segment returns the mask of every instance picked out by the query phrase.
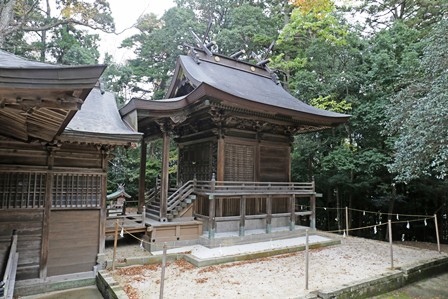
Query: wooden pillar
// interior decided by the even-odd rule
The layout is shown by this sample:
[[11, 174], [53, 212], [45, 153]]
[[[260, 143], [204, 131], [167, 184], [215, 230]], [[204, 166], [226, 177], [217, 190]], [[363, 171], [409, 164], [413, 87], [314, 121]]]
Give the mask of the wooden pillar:
[[[217, 181], [224, 181], [224, 175], [225, 155], [225, 146], [224, 137], [223, 137], [221, 132], [220, 131], [217, 141]], [[218, 201], [218, 205], [217, 207], [216, 214], [218, 217], [222, 217], [224, 207], [223, 198], [219, 198]]]
[[105, 249], [106, 231], [107, 206], [106, 202], [107, 194], [107, 177], [108, 161], [109, 157], [110, 149], [106, 147], [101, 148], [102, 154], [102, 169], [103, 173], [101, 177], [101, 187], [100, 210], [100, 219], [99, 236], [100, 234], [99, 241], [99, 254], [104, 253]]
[[167, 202], [168, 198], [169, 180], [169, 161], [170, 139], [169, 132], [164, 127], [163, 132], [163, 142], [162, 163], [162, 167], [161, 188], [160, 211], [160, 221], [163, 222], [167, 221]]
[[48, 169], [46, 177], [45, 199], [43, 215], [42, 232], [42, 239], [40, 261], [39, 276], [42, 280], [47, 277], [48, 256], [49, 250], [50, 224], [51, 209], [52, 205], [53, 178], [54, 152], [58, 147], [49, 145], [47, 147], [48, 156], [47, 157], [47, 163]]
[[143, 207], [145, 204], [145, 188], [146, 184], [145, 180], [146, 174], [147, 149], [147, 144], [143, 138], [141, 142], [141, 146], [140, 165], [139, 188], [138, 210], [138, 214], [143, 212]]
[[215, 198], [213, 194], [211, 195], [209, 195], [209, 210], [208, 229], [209, 239], [214, 239], [215, 235]]
[[290, 231], [293, 231], [295, 228], [295, 222], [296, 218], [295, 211], [295, 195], [291, 195], [289, 198], [289, 202], [290, 218], [289, 225], [290, 223]]
[[224, 181], [224, 176], [225, 156], [225, 145], [224, 138], [220, 133], [220, 136], [218, 136], [217, 143], [217, 181]]
[[240, 199], [240, 219], [239, 232], [239, 236], [243, 236], [245, 235], [245, 231], [246, 205], [246, 196], [241, 196]]
[[209, 239], [214, 239], [215, 235], [215, 197], [213, 193], [215, 192], [215, 186], [216, 182], [215, 179], [214, 174], [213, 174], [210, 187], [211, 193], [209, 196], [209, 214], [208, 225]]
[[266, 233], [270, 233], [272, 232], [272, 228], [271, 224], [272, 220], [272, 197], [273, 196], [269, 195], [268, 196], [266, 199], [266, 214], [267, 212], [266, 221]]

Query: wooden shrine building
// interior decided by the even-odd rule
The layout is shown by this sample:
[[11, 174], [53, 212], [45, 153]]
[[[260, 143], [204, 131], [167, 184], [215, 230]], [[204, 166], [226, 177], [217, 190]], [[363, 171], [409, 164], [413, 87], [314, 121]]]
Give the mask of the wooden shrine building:
[[18, 258], [17, 278], [19, 285], [28, 281], [43, 285], [49, 278], [62, 277], [66, 280], [68, 275], [84, 273], [93, 277], [94, 269], [104, 251], [106, 204], [107, 165], [111, 149], [117, 146], [125, 146], [140, 140], [141, 134], [134, 132], [122, 122], [113, 94], [101, 90], [95, 86], [106, 65], [80, 66], [63, 66], [30, 61], [0, 50], [0, 255], [2, 267], [5, 253], [4, 241], [10, 240], [12, 231], [16, 230], [18, 238], [17, 246]]
[[[176, 226], [183, 218], [200, 220], [211, 239], [217, 232], [235, 230], [243, 235], [246, 228], [265, 228], [268, 233], [273, 227], [285, 225], [294, 228], [296, 216], [307, 215], [311, 217], [311, 226], [314, 226], [314, 209], [315, 195], [314, 182], [291, 183], [290, 159], [291, 145], [295, 134], [316, 131], [336, 126], [347, 121], [349, 116], [319, 109], [308, 105], [291, 96], [277, 81], [271, 70], [262, 62], [255, 65], [211, 52], [205, 48], [191, 48], [188, 55], [179, 57], [171, 84], [166, 99], [157, 101], [134, 99], [120, 110], [122, 118], [144, 135], [142, 150], [142, 165], [145, 165], [146, 142], [159, 138], [163, 138], [163, 167], [159, 197], [145, 198], [144, 183], [140, 189], [140, 208], [146, 203], [148, 216], [161, 222], [165, 222], [176, 219]], [[178, 144], [178, 158], [177, 191], [170, 192], [168, 173], [168, 156], [171, 137]], [[308, 198], [311, 209], [301, 211], [296, 206], [299, 198]], [[183, 236], [173, 235], [172, 238], [151, 238], [154, 242], [165, 240], [181, 240]], [[144, 182], [144, 167], [141, 168], [141, 182]]]

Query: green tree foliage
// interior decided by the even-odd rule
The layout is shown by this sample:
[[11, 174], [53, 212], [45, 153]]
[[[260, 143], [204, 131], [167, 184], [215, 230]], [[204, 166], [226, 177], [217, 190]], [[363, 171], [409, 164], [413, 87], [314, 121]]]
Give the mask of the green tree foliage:
[[129, 85], [132, 91], [141, 97], [157, 99], [163, 98], [168, 87], [168, 84], [173, 74], [175, 63], [177, 58], [182, 52], [179, 46], [190, 40], [191, 35], [190, 31], [203, 32], [206, 25], [197, 22], [194, 12], [188, 9], [170, 8], [160, 20], [153, 14], [142, 16], [138, 22], [137, 28], [140, 32], [124, 41], [122, 46], [132, 50], [136, 53], [137, 57], [129, 61], [129, 66], [132, 70], [133, 74]]
[[220, 30], [216, 37], [220, 52], [224, 54], [230, 55], [240, 50], [244, 50], [249, 54], [253, 52], [255, 53], [259, 53], [270, 46], [269, 45], [276, 39], [278, 30], [280, 26], [278, 19], [268, 17], [262, 8], [246, 4], [244, 4], [230, 11], [226, 26]]
[[[11, 52], [37, 58], [43, 61], [61, 62], [65, 59], [69, 62], [82, 63], [89, 63], [96, 62], [98, 54], [96, 48], [97, 36], [88, 34], [84, 31], [78, 30], [78, 26], [110, 32], [114, 32], [114, 24], [111, 14], [109, 4], [106, 0], [85, 1], [75, 0], [59, 0], [55, 1], [45, 0], [30, 1], [26, 0], [9, 0], [0, 2], [0, 47]], [[57, 57], [46, 58], [47, 54], [57, 54]]]
[[395, 22], [400, 21], [413, 28], [423, 28], [441, 20], [443, 16], [447, 11], [448, 7], [446, 1], [434, 0], [364, 0], [359, 7], [360, 11], [367, 14], [366, 21], [369, 26], [374, 29], [379, 29], [392, 26]]
[[397, 173], [397, 180], [406, 181], [428, 175], [433, 175], [442, 179], [447, 176], [448, 168], [448, 68], [448, 52], [447, 48], [448, 40], [448, 20], [443, 20], [437, 24], [432, 32], [423, 42], [425, 46], [422, 57], [419, 61], [419, 65], [416, 71], [411, 72], [409, 77], [402, 80], [407, 86], [396, 94], [388, 108], [388, 113], [390, 120], [387, 125], [388, 134], [397, 136], [394, 142], [395, 159], [390, 168], [392, 172]]
[[47, 43], [47, 49], [58, 64], [76, 65], [77, 64], [93, 64], [97, 63], [100, 55], [98, 48], [99, 36], [86, 33], [85, 31], [78, 30], [74, 27], [70, 25], [66, 25], [54, 30], [50, 42]]

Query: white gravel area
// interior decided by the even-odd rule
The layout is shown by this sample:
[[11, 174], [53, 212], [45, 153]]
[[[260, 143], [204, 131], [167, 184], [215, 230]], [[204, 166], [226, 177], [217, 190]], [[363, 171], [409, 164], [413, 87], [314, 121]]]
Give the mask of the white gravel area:
[[[305, 252], [300, 252], [247, 261], [197, 268], [182, 260], [170, 263], [166, 270], [164, 293], [164, 298], [297, 298], [316, 290], [336, 288], [343, 285], [393, 272], [390, 268], [389, 243], [352, 237], [342, 238], [340, 245], [310, 250], [309, 290], [305, 290]], [[119, 269], [112, 273], [117, 282], [122, 286], [131, 299], [136, 298], [159, 298], [161, 265], [148, 265], [146, 266], [132, 266]], [[394, 244], [394, 267], [402, 267], [448, 255], [428, 250]], [[215, 249], [214, 254], [222, 254], [227, 249], [223, 247]], [[266, 242], [268, 247], [273, 246], [275, 241]], [[183, 251], [190, 251], [183, 247]], [[251, 246], [262, 246], [253, 244]]]

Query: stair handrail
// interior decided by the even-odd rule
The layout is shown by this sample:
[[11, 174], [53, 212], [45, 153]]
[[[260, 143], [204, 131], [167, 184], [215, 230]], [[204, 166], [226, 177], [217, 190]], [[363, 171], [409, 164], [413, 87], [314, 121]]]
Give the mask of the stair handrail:
[[170, 195], [167, 201], [167, 210], [170, 211], [174, 209], [184, 201], [190, 194], [194, 192], [194, 181], [190, 180], [180, 187], [177, 191]]

